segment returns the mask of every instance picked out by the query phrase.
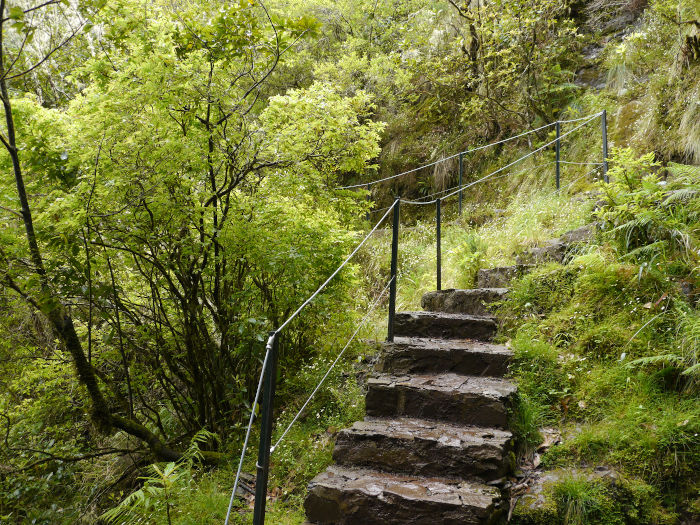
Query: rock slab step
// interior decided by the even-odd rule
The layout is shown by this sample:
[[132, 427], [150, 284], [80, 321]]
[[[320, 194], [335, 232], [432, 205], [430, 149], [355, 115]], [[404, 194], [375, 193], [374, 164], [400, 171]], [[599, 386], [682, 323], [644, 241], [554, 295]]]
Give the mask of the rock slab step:
[[435, 312], [399, 312], [395, 314], [394, 331], [395, 336], [420, 337], [451, 339], [470, 339], [489, 340], [495, 334], [497, 327], [495, 320], [491, 317]]
[[385, 473], [364, 469], [351, 469], [332, 465], [310, 482], [309, 493], [304, 504], [308, 521], [323, 525], [477, 525], [489, 523], [501, 498], [498, 490], [487, 486], [460, 481], [435, 478], [424, 478]]
[[504, 288], [509, 286], [512, 281], [530, 272], [534, 265], [522, 264], [513, 266], [499, 267], [487, 269], [480, 269], [477, 274], [477, 286], [480, 288]]
[[337, 437], [333, 457], [337, 464], [349, 466], [362, 466], [379, 470], [431, 477], [454, 477], [488, 482], [505, 476], [508, 471], [512, 437], [510, 432], [494, 429], [457, 425], [441, 422], [407, 418], [392, 419], [380, 418], [368, 418], [364, 421], [356, 422], [351, 428], [342, 430]]
[[440, 339], [395, 337], [394, 341], [383, 343], [382, 354], [377, 364], [377, 371], [385, 373], [401, 374], [418, 373], [433, 373], [450, 372], [458, 374], [482, 376], [503, 376], [507, 372], [509, 364], [512, 358], [512, 351], [504, 346], [474, 340], [458, 339], [446, 340]]
[[447, 421], [458, 424], [500, 428], [507, 428], [507, 414], [517, 387], [510, 381], [498, 378], [470, 376], [449, 373], [441, 374], [406, 375], [402, 376], [383, 374], [368, 380], [368, 391], [366, 397], [366, 415], [380, 417], [402, 416], [415, 418]]
[[432, 312], [439, 312], [474, 315], [479, 316], [488, 316], [492, 313], [489, 307], [492, 303], [503, 300], [506, 296], [508, 292], [508, 288], [479, 288], [466, 290], [456, 289], [452, 289], [429, 292], [422, 296], [421, 306], [424, 310]]

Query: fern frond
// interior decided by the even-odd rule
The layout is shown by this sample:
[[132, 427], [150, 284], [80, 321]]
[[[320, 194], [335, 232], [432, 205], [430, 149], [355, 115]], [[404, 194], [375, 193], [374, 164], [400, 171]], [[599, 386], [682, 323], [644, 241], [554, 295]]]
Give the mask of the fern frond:
[[642, 367], [652, 365], [669, 365], [678, 366], [683, 364], [684, 362], [683, 358], [674, 354], [662, 354], [664, 355], [650, 356], [635, 359], [626, 365], [631, 368], [638, 367]]
[[653, 255], [666, 248], [666, 241], [657, 241], [650, 244], [642, 246], [632, 250], [626, 254], [621, 257], [623, 258], [634, 258], [638, 256], [646, 256]]
[[689, 376], [696, 376], [700, 377], [700, 363], [696, 363], [696, 364], [690, 367], [685, 369], [682, 373], [682, 375]]
[[700, 188], [690, 187], [687, 187], [669, 191], [666, 198], [662, 203], [665, 207], [671, 204], [680, 203], [686, 203], [700, 196]]

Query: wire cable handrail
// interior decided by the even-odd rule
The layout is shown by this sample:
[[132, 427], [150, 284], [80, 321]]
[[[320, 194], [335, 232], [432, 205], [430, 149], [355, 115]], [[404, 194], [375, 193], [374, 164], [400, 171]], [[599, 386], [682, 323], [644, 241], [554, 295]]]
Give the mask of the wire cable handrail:
[[[441, 290], [440, 253], [440, 205], [442, 200], [460, 193], [460, 215], [462, 207], [462, 191], [485, 181], [512, 175], [511, 173], [495, 176], [552, 145], [557, 144], [556, 159], [557, 166], [556, 179], [556, 193], [560, 191], [560, 164], [585, 165], [596, 165], [593, 169], [570, 182], [564, 189], [569, 188], [579, 180], [602, 168], [604, 179], [607, 183], [607, 112], [603, 110], [595, 115], [551, 123], [503, 140], [461, 152], [405, 172], [371, 182], [338, 188], [349, 189], [369, 186], [429, 167], [460, 156], [460, 174], [459, 185], [421, 198], [425, 199], [448, 192], [442, 197], [428, 201], [412, 201], [396, 197], [393, 204], [381, 210], [373, 210], [368, 213], [385, 212], [363, 239], [323, 283], [277, 328], [271, 332], [266, 344], [262, 368], [252, 407], [224, 525], [229, 522], [260, 397], [263, 390], [261, 436], [258, 452], [254, 522], [262, 524], [265, 514], [265, 505], [270, 455], [283, 441], [359, 333], [386, 292], [390, 288], [388, 333], [387, 341], [394, 341], [394, 322], [396, 294], [400, 204], [426, 205], [436, 203], [437, 225], [437, 289]], [[341, 271], [376, 232], [393, 209], [394, 214], [392, 239], [391, 278], [373, 303], [345, 345], [307, 399], [273, 446], [270, 441], [272, 432], [274, 397], [278, 351], [279, 335], [326, 287], [337, 274]], [[462, 184], [462, 155], [511, 141], [547, 128], [557, 124], [556, 138], [479, 179], [468, 184]], [[599, 116], [602, 117], [603, 151], [603, 163], [560, 161], [560, 140], [584, 127]], [[561, 134], [560, 123], [583, 122], [573, 129]], [[537, 169], [549, 163], [541, 163], [532, 169]]]
[[430, 167], [457, 157], [492, 147], [501, 144], [506, 143], [556, 125], [557, 124], [577, 122], [588, 119], [592, 120], [600, 116], [602, 111], [594, 115], [570, 120], [553, 122], [515, 136], [474, 148], [469, 149], [432, 162], [400, 173], [369, 182], [339, 187], [335, 188], [337, 190], [342, 190], [359, 188], [363, 188], [400, 177]]
[[228, 525], [235, 495], [238, 485], [248, 443], [255, 415], [255, 411], [259, 398], [267, 364], [275, 336], [279, 333], [312, 301], [327, 285], [347, 264], [352, 258], [374, 233], [386, 218], [397, 203], [396, 200], [372, 229], [356, 247], [348, 257], [343, 262], [309, 298], [305, 300], [297, 310], [269, 336], [266, 346], [266, 351], [248, 425], [234, 483], [225, 521], [225, 525]]
[[[423, 201], [423, 199], [428, 199], [431, 197], [445, 193], [447, 193], [453, 190], [459, 189], [460, 185], [456, 185], [446, 189], [415, 199], [414, 203]], [[550, 161], [538, 164], [529, 169], [533, 170], [537, 170], [541, 168], [555, 163], [557, 161]], [[523, 173], [524, 169], [514, 174], [517, 175]], [[502, 177], [497, 177], [490, 180], [496, 180]], [[434, 200], [429, 202], [433, 203], [437, 201]], [[507, 176], [511, 174], [507, 174], [503, 176]], [[409, 202], [405, 200], [401, 202]]]
[[342, 356], [360, 331], [364, 326], [369, 317], [376, 307], [392, 283], [396, 279], [393, 276], [388, 282], [375, 301], [370, 306], [366, 315], [360, 322], [357, 328], [352, 335], [316, 387], [294, 417], [275, 444], [271, 448], [270, 453], [274, 452], [299, 418], [327, 378]]
[[599, 162], [595, 162], [591, 161], [585, 162], [576, 162], [566, 161], [560, 160], [559, 162], [560, 164], [575, 165], [581, 165], [583, 166], [588, 165], [592, 165], [601, 166], [605, 163]]
[[345, 260], [317, 290], [281, 325], [273, 332], [279, 333], [316, 297], [325, 287], [347, 264], [378, 228], [385, 219], [396, 204], [395, 202], [388, 208], [386, 213], [382, 217], [375, 225], [372, 229]]
[[599, 116], [596, 114], [595, 116], [591, 117], [582, 124], [562, 135], [560, 137], [549, 142], [518, 159], [482, 178], [467, 185], [464, 185], [455, 191], [443, 197], [444, 200], [472, 186], [489, 179], [494, 175], [509, 168], [525, 159], [554, 144], [559, 140], [585, 126]]

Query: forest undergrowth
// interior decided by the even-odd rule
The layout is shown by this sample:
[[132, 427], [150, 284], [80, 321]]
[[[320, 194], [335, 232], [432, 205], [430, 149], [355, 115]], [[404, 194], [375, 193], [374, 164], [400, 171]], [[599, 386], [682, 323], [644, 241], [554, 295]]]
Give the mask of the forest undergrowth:
[[[473, 286], [478, 269], [512, 264], [524, 250], [583, 225], [597, 223], [595, 238], [559, 264], [544, 265], [518, 280], [500, 311], [505, 321], [498, 338], [516, 352], [513, 373], [522, 394], [513, 420], [519, 439], [519, 459], [548, 471], [569, 473], [547, 487], [543, 515], [518, 515], [520, 523], [682, 523], [700, 514], [698, 495], [698, 222], [700, 142], [700, 6], [692, 0], [535, 0], [531, 1], [305, 0], [260, 2], [93, 0], [2, 3], [0, 22], [0, 305], [0, 523], [223, 523], [248, 418], [260, 408], [253, 403], [266, 338], [337, 268], [396, 197], [423, 201], [458, 184], [458, 153], [499, 141], [499, 145], [463, 155], [464, 183], [471, 184], [540, 147], [544, 150], [465, 190], [461, 216], [455, 195], [442, 203], [443, 288]], [[330, 462], [334, 432], [363, 416], [363, 387], [385, 334], [390, 228], [384, 223], [345, 269], [286, 330], [282, 339], [274, 440], [279, 438], [366, 315], [366, 323], [272, 456], [268, 523], [300, 524], [306, 483]], [[422, 294], [435, 288], [435, 207], [401, 205], [398, 309], [419, 309]], [[553, 121], [596, 118], [562, 124], [562, 188], [554, 187]], [[601, 111], [607, 110], [611, 185], [601, 184]], [[536, 452], [545, 426], [562, 436], [560, 445]], [[367, 190], [339, 189], [424, 166]], [[250, 522], [249, 496], [235, 500], [234, 522]], [[258, 430], [255, 426], [242, 471], [254, 473]], [[592, 468], [614, 468], [619, 482], [590, 478]], [[538, 131], [508, 143], [500, 141], [538, 127]]]

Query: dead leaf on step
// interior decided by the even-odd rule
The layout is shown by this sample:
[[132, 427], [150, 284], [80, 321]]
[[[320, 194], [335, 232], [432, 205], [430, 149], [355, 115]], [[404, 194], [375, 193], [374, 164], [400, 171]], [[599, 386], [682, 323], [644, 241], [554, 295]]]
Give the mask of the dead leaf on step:
[[662, 301], [668, 297], [668, 293], [664, 293], [654, 304], [654, 306], [658, 306]]
[[572, 396], [566, 396], [560, 400], [560, 403], [565, 417], [567, 414], [569, 409], [569, 405], [572, 400]]
[[281, 497], [282, 493], [282, 489], [279, 487], [274, 487], [273, 489], [268, 492], [268, 500], [271, 501], [275, 501], [279, 499]]
[[541, 464], [541, 458], [539, 454], [537, 453], [535, 453], [532, 461], [533, 467], [536, 468]]
[[543, 453], [553, 446], [558, 444], [562, 441], [560, 432], [556, 429], [552, 428], [540, 428], [540, 433], [543, 437], [543, 441], [537, 449], [537, 452]]

